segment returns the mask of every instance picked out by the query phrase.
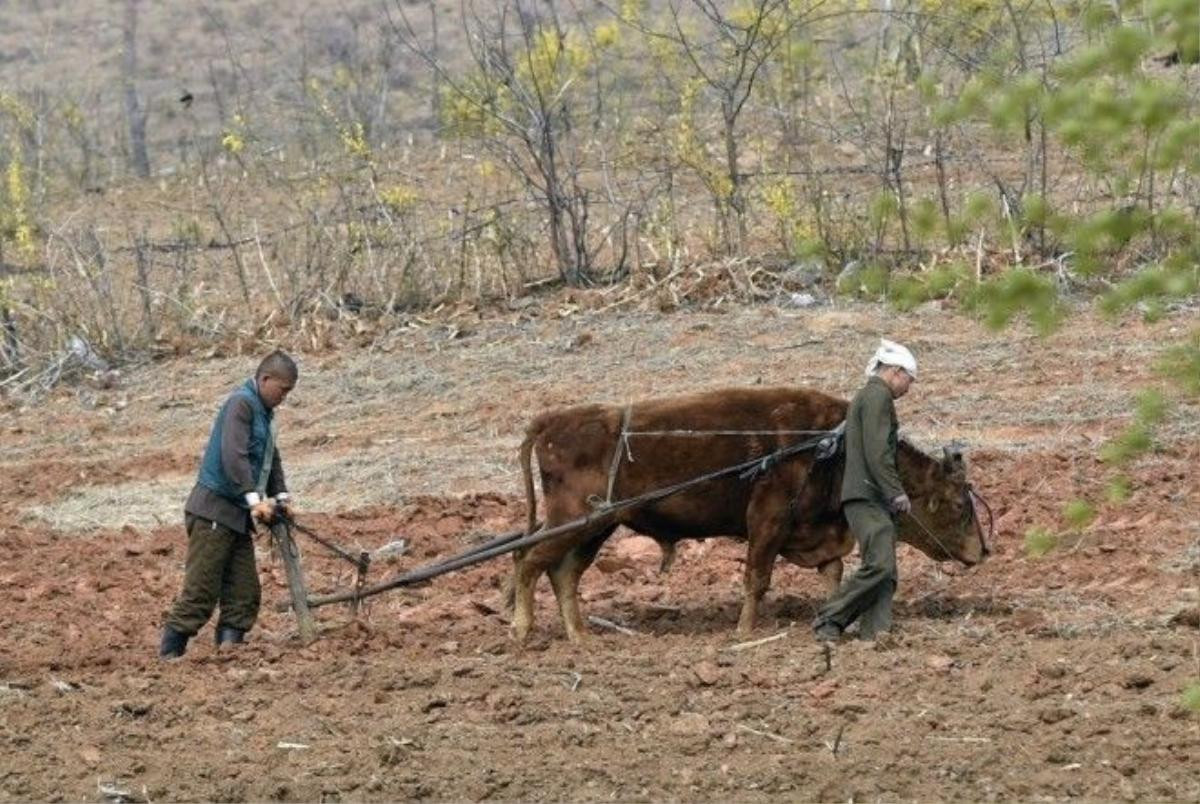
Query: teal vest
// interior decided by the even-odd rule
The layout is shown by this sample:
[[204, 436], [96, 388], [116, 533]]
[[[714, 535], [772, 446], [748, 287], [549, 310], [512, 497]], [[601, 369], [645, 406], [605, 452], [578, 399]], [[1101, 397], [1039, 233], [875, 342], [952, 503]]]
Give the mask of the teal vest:
[[252, 411], [252, 418], [248, 448], [252, 482], [256, 482], [263, 474], [263, 466], [273, 413], [265, 407], [257, 391], [255, 381], [252, 377], [235, 390], [223, 404], [216, 417], [200, 467], [198, 483], [217, 494], [234, 502], [243, 508], [247, 508], [242, 489], [234, 484], [226, 475], [221, 458], [221, 448], [223, 431], [227, 410], [232, 401], [240, 397], [249, 401]]

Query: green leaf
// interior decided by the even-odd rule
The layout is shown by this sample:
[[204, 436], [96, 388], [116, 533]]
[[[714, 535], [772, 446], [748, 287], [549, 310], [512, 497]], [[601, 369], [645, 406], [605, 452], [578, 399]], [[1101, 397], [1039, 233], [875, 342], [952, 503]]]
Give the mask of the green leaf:
[[968, 196], [965, 207], [964, 218], [971, 223], [976, 224], [995, 215], [995, 204], [990, 195], [980, 192], [974, 192]]
[[1026, 228], [1034, 228], [1046, 224], [1050, 217], [1050, 207], [1045, 198], [1039, 195], [1033, 194], [1022, 197], [1022, 222]]
[[1200, 713], [1200, 679], [1190, 683], [1184, 690], [1181, 696], [1181, 704], [1184, 709], [1194, 713]]
[[899, 204], [893, 192], [889, 190], [882, 190], [876, 194], [872, 200], [870, 208], [870, 218], [872, 226], [877, 227], [881, 226], [893, 217], [899, 210]]
[[1063, 513], [1064, 518], [1071, 527], [1076, 530], [1081, 530], [1085, 528], [1095, 519], [1096, 513], [1095, 509], [1088, 501], [1081, 499], [1070, 501], [1064, 506]]
[[1108, 43], [1107, 56], [1107, 63], [1113, 70], [1123, 73], [1129, 73], [1138, 68], [1151, 43], [1150, 36], [1141, 28], [1130, 25], [1123, 25], [1113, 29]]
[[905, 276], [892, 279], [889, 287], [888, 298], [899, 311], [906, 312], [916, 307], [926, 300], [925, 286], [920, 280], [912, 276]]
[[1163, 130], [1183, 113], [1183, 101], [1176, 86], [1167, 85], [1160, 81], [1146, 80], [1139, 83], [1134, 87], [1129, 100], [1131, 119], [1148, 132], [1157, 132]]
[[886, 266], [876, 263], [868, 263], [849, 273], [839, 278], [837, 285], [837, 292], [844, 295], [859, 296], [877, 299], [881, 297], [886, 293], [889, 282], [889, 271]]
[[1161, 422], [1165, 417], [1169, 408], [1168, 402], [1160, 391], [1153, 389], [1145, 389], [1139, 393], [1137, 400], [1136, 416], [1138, 421], [1148, 426], [1152, 426]]
[[1151, 433], [1145, 424], [1135, 422], [1118, 436], [1111, 440], [1100, 449], [1100, 459], [1105, 462], [1116, 465], [1124, 464], [1136, 457], [1148, 451], [1152, 445]]
[[1131, 484], [1128, 478], [1123, 476], [1118, 476], [1109, 483], [1106, 490], [1106, 495], [1109, 502], [1115, 504], [1121, 504], [1128, 500], [1132, 494]]
[[1140, 302], [1184, 297], [1196, 293], [1200, 286], [1200, 279], [1194, 266], [1188, 266], [1186, 257], [1168, 264], [1145, 266], [1136, 274], [1113, 288], [1100, 300], [1101, 311], [1110, 316], [1117, 314]]
[[972, 301], [972, 307], [983, 315], [986, 326], [998, 330], [1003, 328], [1019, 315], [1025, 312], [1040, 333], [1047, 334], [1055, 329], [1060, 322], [1063, 314], [1053, 280], [1028, 269], [1013, 269], [993, 280], [980, 285]]
[[1194, 171], [1200, 170], [1200, 118], [1192, 116], [1171, 121], [1164, 130], [1154, 156], [1154, 165], [1162, 170], [1177, 166], [1184, 167]]
[[914, 233], [921, 237], [930, 237], [937, 231], [939, 220], [939, 211], [936, 202], [929, 198], [921, 198], [913, 206], [910, 218]]
[[1182, 64], [1192, 65], [1200, 63], [1200, 5], [1192, 0], [1153, 0], [1149, 5], [1149, 14], [1161, 31], [1166, 42], [1175, 48]]
[[1158, 371], [1184, 390], [1191, 397], [1200, 397], [1200, 330], [1194, 332], [1188, 341], [1167, 350], [1156, 366]]
[[1044, 527], [1033, 527], [1025, 532], [1024, 541], [1026, 552], [1030, 557], [1037, 558], [1044, 556], [1056, 547], [1058, 543], [1058, 536]]

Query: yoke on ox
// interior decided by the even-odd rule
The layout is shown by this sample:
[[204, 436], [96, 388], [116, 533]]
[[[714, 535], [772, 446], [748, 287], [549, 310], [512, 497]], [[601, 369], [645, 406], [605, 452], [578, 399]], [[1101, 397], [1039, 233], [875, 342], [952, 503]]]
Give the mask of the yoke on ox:
[[[516, 551], [513, 582], [515, 634], [523, 640], [532, 628], [535, 585], [542, 574], [548, 572], [568, 638], [577, 642], [587, 632], [579, 607], [578, 580], [619, 524], [655, 539], [663, 548], [666, 567], [677, 540], [725, 536], [748, 541], [739, 632], [751, 630], [778, 555], [799, 566], [818, 568], [830, 595], [840, 583], [843, 559], [855, 545], [839, 506], [843, 456], [819, 460], [811, 449], [800, 452], [748, 476], [726, 475], [644, 504], [606, 510], [606, 503], [629, 499], [736, 464], [759, 458], [836, 428], [845, 418], [847, 402], [816, 391], [791, 388], [729, 389], [628, 405], [585, 405], [549, 411], [532, 421], [520, 451], [529, 508], [529, 534], [537, 528], [531, 455], [536, 455], [544, 500], [544, 531], [600, 512], [589, 524]], [[954, 559], [973, 566], [988, 552], [976, 516], [961, 454], [948, 450], [940, 461], [901, 441], [897, 466], [914, 506], [914, 515], [899, 522], [899, 537], [936, 560]]]

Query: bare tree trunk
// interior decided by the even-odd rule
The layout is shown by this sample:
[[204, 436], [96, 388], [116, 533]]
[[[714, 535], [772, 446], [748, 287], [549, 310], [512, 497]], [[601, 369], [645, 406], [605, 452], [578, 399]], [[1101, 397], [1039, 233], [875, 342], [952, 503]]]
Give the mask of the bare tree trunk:
[[950, 236], [952, 229], [951, 213], [948, 189], [948, 180], [945, 167], [945, 149], [942, 129], [937, 129], [935, 133], [934, 150], [939, 197], [948, 244], [952, 246], [957, 245]]
[[[9, 373], [16, 372], [19, 368], [21, 360], [20, 351], [20, 345], [17, 334], [16, 324], [7, 305], [0, 305], [0, 348], [0, 372]], [[3, 265], [3, 243], [0, 241], [0, 265]]]
[[579, 268], [575, 263], [573, 252], [567, 237], [565, 215], [561, 197], [557, 194], [552, 189], [547, 198], [549, 209], [549, 219], [552, 251], [561, 276], [569, 286], [578, 286], [582, 283]]
[[725, 111], [724, 118], [724, 127], [727, 174], [730, 182], [729, 204], [734, 215], [736, 242], [728, 243], [730, 256], [741, 255], [746, 243], [747, 235], [745, 216], [746, 206], [741, 187], [741, 176], [738, 165], [739, 157], [736, 129], [737, 117], [730, 102]]
[[152, 340], [157, 334], [157, 327], [154, 317], [150, 288], [149, 263], [146, 253], [146, 243], [144, 234], [133, 237], [137, 277], [137, 289], [142, 303], [143, 319], [142, 334]]
[[123, 38], [124, 46], [122, 76], [124, 88], [124, 102], [130, 142], [130, 156], [133, 169], [140, 178], [147, 178], [150, 174], [150, 167], [146, 143], [146, 112], [141, 107], [136, 88], [135, 81], [137, 68], [136, 34], [138, 11], [138, 0], [126, 0], [125, 5]]
[[85, 270], [85, 274], [92, 288], [98, 308], [95, 322], [102, 332], [106, 329], [112, 338], [112, 342], [118, 352], [124, 352], [126, 342], [113, 290], [113, 273], [106, 251], [94, 224], [83, 233], [88, 247], [92, 250], [91, 259], [95, 266], [93, 270]]
[[[434, 69], [432, 73], [433, 82], [431, 100], [431, 110], [435, 135], [441, 133], [441, 71]], [[432, 39], [430, 57], [436, 62], [439, 58], [438, 17], [436, 0], [428, 0]]]
[[249, 308], [253, 307], [246, 271], [237, 242], [234, 238], [232, 231], [228, 227], [220, 206], [215, 199], [217, 195], [213, 194], [211, 209], [215, 219], [231, 250], [244, 301]]
[[4, 306], [0, 308], [0, 330], [3, 336], [0, 340], [0, 371], [7, 373], [17, 372], [21, 365], [20, 343], [18, 338], [16, 324], [8, 307]]
[[[893, 190], [896, 196], [905, 252], [911, 251], [911, 240], [909, 230], [907, 203], [907, 196], [904, 188], [902, 166], [905, 147], [906, 121], [900, 127], [898, 132], [894, 132], [892, 124], [888, 126], [885, 151], [887, 163], [887, 170]], [[889, 118], [892, 118], [892, 109], [889, 109]]]

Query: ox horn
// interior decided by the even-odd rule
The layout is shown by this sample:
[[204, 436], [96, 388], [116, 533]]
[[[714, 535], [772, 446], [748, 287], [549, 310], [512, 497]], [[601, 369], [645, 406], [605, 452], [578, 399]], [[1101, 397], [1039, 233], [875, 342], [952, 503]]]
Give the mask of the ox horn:
[[956, 443], [944, 446], [943, 445], [944, 461], [947, 467], [951, 466], [957, 463], [961, 463], [963, 458], [963, 445]]

